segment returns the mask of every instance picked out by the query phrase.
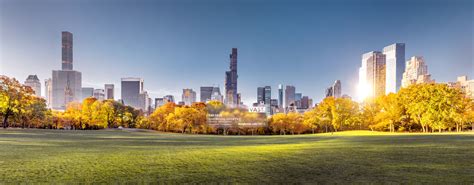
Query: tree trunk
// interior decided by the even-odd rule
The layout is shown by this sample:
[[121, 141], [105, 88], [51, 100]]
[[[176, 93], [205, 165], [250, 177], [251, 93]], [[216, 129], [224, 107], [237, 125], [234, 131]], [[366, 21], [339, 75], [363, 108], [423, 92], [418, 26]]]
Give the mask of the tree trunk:
[[3, 122], [3, 128], [6, 129], [8, 124], [8, 119], [9, 115], [8, 111], [9, 112], [8, 110], [7, 113], [5, 115]]

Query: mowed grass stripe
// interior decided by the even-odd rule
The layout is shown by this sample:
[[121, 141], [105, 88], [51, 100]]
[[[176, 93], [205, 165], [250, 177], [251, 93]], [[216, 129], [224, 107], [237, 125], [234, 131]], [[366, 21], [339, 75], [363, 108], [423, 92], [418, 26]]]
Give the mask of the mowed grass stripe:
[[278, 136], [226, 136], [188, 135], [152, 132], [136, 132], [109, 130], [91, 131], [73, 131], [8, 129], [0, 131], [0, 174], [7, 174], [0, 177], [0, 182], [11, 183], [23, 182], [40, 183], [63, 182], [67, 183], [82, 182], [88, 183], [167, 182], [190, 183], [227, 182], [258, 183], [379, 183], [385, 182], [400, 183], [418, 182], [423, 183], [473, 183], [474, 133], [452, 134], [400, 134], [360, 131], [310, 135]]

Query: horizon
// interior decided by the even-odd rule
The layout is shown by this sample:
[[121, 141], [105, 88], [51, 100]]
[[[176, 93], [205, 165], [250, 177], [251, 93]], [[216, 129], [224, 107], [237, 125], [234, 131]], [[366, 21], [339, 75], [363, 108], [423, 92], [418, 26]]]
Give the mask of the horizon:
[[[314, 103], [322, 101], [325, 89], [338, 79], [342, 81], [342, 93], [355, 98], [358, 75], [362, 54], [372, 51], [381, 51], [384, 47], [394, 43], [406, 43], [405, 61], [414, 56], [423, 56], [428, 66], [428, 71], [437, 82], [450, 82], [463, 75], [474, 78], [473, 41], [472, 2], [461, 0], [411, 3], [407, 1], [394, 2], [390, 1], [369, 4], [371, 0], [366, 0], [361, 3], [354, 1], [319, 1], [315, 3], [304, 1], [292, 5], [289, 1], [281, 1], [267, 6], [263, 2], [232, 1], [205, 1], [201, 4], [194, 4], [188, 1], [166, 1], [152, 2], [144, 0], [132, 7], [129, 0], [115, 1], [70, 1], [66, 3], [55, 1], [43, 4], [32, 1], [0, 1], [1, 18], [0, 73], [14, 77], [22, 83], [30, 75], [38, 75], [44, 92], [44, 80], [51, 77], [51, 71], [61, 69], [61, 31], [70, 31], [74, 38], [74, 69], [82, 73], [82, 87], [104, 88], [104, 84], [111, 83], [115, 85], [115, 100], [120, 98], [120, 78], [137, 77], [144, 79], [144, 89], [154, 98], [170, 94], [180, 101], [182, 89], [192, 88], [199, 98], [199, 87], [218, 85], [224, 95], [224, 78], [230, 62], [228, 57], [233, 47], [238, 48], [238, 85], [244, 104], [250, 105], [256, 101], [257, 87], [268, 85], [272, 87], [272, 98], [277, 99], [278, 84], [295, 86], [297, 92], [312, 98]], [[397, 20], [381, 22], [385, 16]], [[381, 10], [367, 13], [359, 10]], [[129, 11], [127, 16], [122, 15], [122, 11]], [[371, 27], [370, 29], [364, 27], [365, 23]], [[344, 2], [346, 6], [338, 7]], [[51, 11], [56, 8], [62, 11]]]

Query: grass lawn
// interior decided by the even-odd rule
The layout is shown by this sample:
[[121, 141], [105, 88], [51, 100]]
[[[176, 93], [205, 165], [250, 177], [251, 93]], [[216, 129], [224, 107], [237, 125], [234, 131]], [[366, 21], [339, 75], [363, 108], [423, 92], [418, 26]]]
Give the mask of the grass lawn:
[[397, 134], [363, 131], [341, 132], [342, 133], [290, 136], [221, 136], [173, 134], [148, 131], [144, 132], [121, 131], [115, 130], [87, 131], [0, 129], [0, 184], [24, 182], [31, 183], [49, 183], [54, 182], [71, 183], [75, 182], [96, 183], [139, 183], [162, 182], [192, 183], [227, 182], [254, 183], [400, 183], [474, 184], [474, 133], [450, 134]]

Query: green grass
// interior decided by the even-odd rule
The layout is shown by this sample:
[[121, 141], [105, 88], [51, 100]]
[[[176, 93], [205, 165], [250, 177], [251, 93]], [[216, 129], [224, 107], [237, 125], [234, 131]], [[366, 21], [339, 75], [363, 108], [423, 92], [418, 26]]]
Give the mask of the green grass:
[[108, 130], [96, 131], [73, 131], [8, 129], [0, 131], [0, 183], [50, 183], [54, 182], [69, 183], [83, 182], [88, 183], [145, 183], [156, 182], [199, 183], [219, 182], [262, 183], [270, 184], [277, 183], [403, 183], [474, 184], [474, 133], [452, 134], [396, 134], [362, 131], [346, 132], [331, 134], [325, 134], [290, 136], [227, 136], [187, 135], [150, 132], [137, 132]]

